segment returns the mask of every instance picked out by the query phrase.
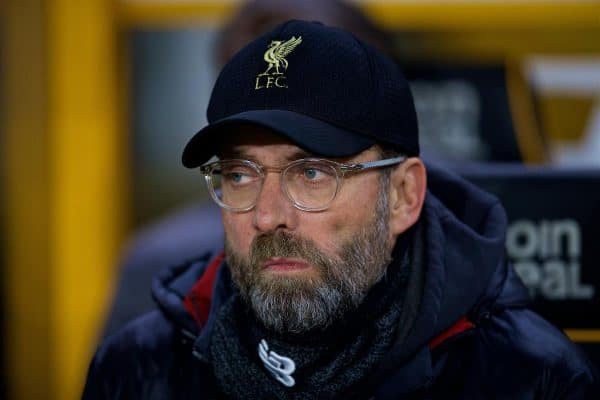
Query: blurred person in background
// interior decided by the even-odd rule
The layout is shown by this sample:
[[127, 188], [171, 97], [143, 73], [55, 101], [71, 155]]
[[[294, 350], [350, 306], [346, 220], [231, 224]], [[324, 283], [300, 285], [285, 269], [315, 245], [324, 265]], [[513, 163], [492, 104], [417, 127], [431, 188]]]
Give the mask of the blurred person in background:
[[207, 112], [209, 124], [189, 140], [182, 157], [185, 167], [201, 169], [214, 202], [221, 208], [226, 249], [164, 271], [153, 287], [159, 309], [136, 320], [103, 342], [90, 367], [83, 399], [157, 398], [304, 399], [425, 398], [588, 399], [598, 397], [598, 375], [586, 358], [564, 334], [526, 307], [528, 292], [507, 261], [504, 246], [506, 216], [498, 200], [449, 172], [426, 168], [420, 157], [417, 115], [409, 84], [393, 61], [349, 33], [316, 22], [292, 21], [282, 24], [248, 44], [224, 66], [215, 85]]
[[[346, 29], [406, 66], [407, 77], [412, 84], [419, 120], [423, 153], [438, 161], [456, 162], [479, 161], [522, 161], [510, 112], [502, 65], [491, 68], [461, 67], [436, 64], [412, 63], [396, 53], [392, 34], [374, 24], [354, 4], [337, 0], [326, 1], [314, 0], [258, 0], [244, 3], [221, 30], [214, 51], [216, 64], [224, 65], [236, 51], [261, 34], [284, 20], [295, 18], [319, 21]], [[154, 223], [136, 234], [123, 257], [117, 291], [105, 328], [105, 336], [115, 332], [129, 321], [155, 307], [150, 295], [151, 280], [166, 266], [179, 264], [223, 245], [223, 231], [216, 205], [204, 202], [181, 209]]]

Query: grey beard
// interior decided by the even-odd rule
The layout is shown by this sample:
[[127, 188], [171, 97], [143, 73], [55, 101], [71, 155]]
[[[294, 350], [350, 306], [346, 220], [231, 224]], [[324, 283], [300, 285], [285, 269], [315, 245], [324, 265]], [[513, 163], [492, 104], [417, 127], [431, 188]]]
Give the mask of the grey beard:
[[[312, 240], [291, 235], [280, 231], [261, 234], [254, 239], [251, 246], [249, 259], [236, 254], [226, 237], [225, 242], [227, 261], [231, 271], [233, 281], [239, 289], [242, 298], [251, 308], [256, 316], [267, 328], [280, 333], [303, 333], [316, 328], [323, 329], [329, 326], [350, 310], [357, 308], [373, 285], [382, 278], [390, 261], [391, 247], [388, 241], [388, 218], [389, 212], [387, 194], [385, 190], [381, 190], [376, 206], [374, 218], [356, 233], [352, 238], [342, 245], [339, 256], [332, 257], [321, 251]], [[261, 271], [263, 263], [273, 257], [302, 258], [317, 268], [318, 274], [310, 277], [268, 276]]]

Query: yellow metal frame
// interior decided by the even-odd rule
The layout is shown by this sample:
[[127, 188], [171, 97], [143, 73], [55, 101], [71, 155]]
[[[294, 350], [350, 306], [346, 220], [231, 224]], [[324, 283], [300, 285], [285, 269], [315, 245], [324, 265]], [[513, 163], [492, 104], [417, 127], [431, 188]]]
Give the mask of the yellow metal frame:
[[0, 168], [2, 172], [2, 235], [3, 239], [2, 280], [2, 301], [4, 308], [2, 315], [4, 346], [2, 352], [10, 399], [25, 398], [44, 398], [49, 391], [52, 382], [47, 372], [51, 367], [50, 338], [47, 332], [51, 323], [50, 289], [47, 283], [51, 278], [51, 272], [44, 262], [50, 257], [48, 202], [49, 197], [47, 137], [45, 133], [46, 104], [45, 97], [45, 53], [43, 43], [38, 39], [44, 34], [43, 11], [33, 0], [22, 0], [20, 9], [17, 1], [8, 1], [3, 4], [0, 27], [2, 74], [0, 84], [3, 96], [0, 108], [2, 115]]
[[[490, 2], [468, 1], [405, 1], [400, 2], [379, 0], [361, 2], [357, 3], [380, 25], [387, 28], [426, 31], [462, 31], [499, 29], [503, 30], [527, 29], [555, 28], [581, 29], [588, 27], [600, 28], [600, 3], [591, 1], [504, 1]], [[180, 27], [187, 24], [198, 24], [198, 22], [220, 22], [231, 13], [239, 2], [201, 1], [124, 1], [119, 2], [118, 14], [123, 25], [138, 28], [144, 26], [167, 26]]]
[[[126, 132], [126, 79], [122, 55], [124, 33], [131, 29], [174, 27], [219, 23], [231, 13], [236, 5], [230, 2], [208, 1], [188, 1], [46, 0], [6, 0], [2, 3], [2, 59], [3, 118], [2, 167], [4, 174], [3, 228], [6, 239], [4, 276], [6, 347], [9, 398], [75, 399], [79, 396], [112, 288], [117, 255], [129, 222], [128, 203], [128, 136]], [[529, 51], [600, 53], [600, 3], [588, 1], [504, 2], [389, 2], [381, 0], [363, 3], [363, 7], [379, 24], [390, 29], [423, 32], [418, 38], [421, 52], [469, 58], [485, 62], [503, 57], [516, 57]], [[600, 342], [600, 330], [566, 330], [574, 341]], [[520, 121], [526, 127], [531, 123], [525, 114]]]
[[8, 173], [3, 183], [6, 245], [5, 272], [4, 277], [6, 345], [1, 353], [6, 355], [9, 399], [77, 399], [96, 343], [113, 283], [116, 260], [128, 221], [126, 180], [128, 175], [127, 152], [127, 137], [124, 133], [121, 106], [123, 93], [119, 92], [117, 23], [114, 3], [108, 0], [55, 0], [49, 1], [9, 0], [2, 3], [3, 72], [2, 83], [6, 116], [4, 123], [3, 170]]
[[548, 155], [547, 143], [543, 142], [543, 137], [540, 131], [536, 116], [532, 94], [524, 76], [519, 59], [511, 59], [506, 64], [506, 76], [508, 99], [515, 126], [516, 140], [523, 159], [527, 163], [542, 163], [548, 160], [547, 153]]
[[600, 329], [565, 329], [565, 332], [570, 339], [576, 342], [583, 343], [596, 343], [600, 342]]
[[127, 221], [123, 196], [126, 192], [126, 179], [129, 170], [125, 149], [128, 141], [121, 125], [119, 80], [117, 76], [118, 43], [114, 4], [106, 0], [54, 0], [48, 3], [48, 83], [48, 127], [51, 159], [50, 168], [51, 195], [50, 226], [52, 280], [50, 301], [53, 305], [52, 325], [50, 330], [57, 399], [75, 399], [81, 394], [81, 387], [98, 335], [113, 282], [115, 265]]

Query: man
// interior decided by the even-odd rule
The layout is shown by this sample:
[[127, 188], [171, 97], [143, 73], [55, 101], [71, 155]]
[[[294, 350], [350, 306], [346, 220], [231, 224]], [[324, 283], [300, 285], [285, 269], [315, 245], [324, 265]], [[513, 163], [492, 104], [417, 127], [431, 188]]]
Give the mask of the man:
[[[105, 337], [121, 329], [127, 322], [154, 309], [155, 304], [149, 294], [152, 280], [166, 266], [178, 264], [203, 254], [209, 249], [223, 246], [223, 236], [219, 208], [214, 202], [204, 199], [197, 202], [178, 207], [135, 232], [122, 255], [121, 263], [118, 267], [119, 277], [114, 299], [104, 330]], [[351, 32], [360, 39], [372, 45], [387, 54], [392, 54], [391, 36], [371, 21], [356, 4], [343, 0], [255, 0], [241, 2], [235, 12], [219, 29], [213, 51], [214, 64], [220, 69], [238, 51], [252, 40], [285, 21], [291, 19], [318, 20], [328, 25], [335, 26]], [[197, 228], [201, 223], [203, 227], [201, 231]]]
[[152, 288], [160, 309], [133, 322], [102, 345], [92, 362], [83, 398], [308, 399], [489, 398], [522, 399], [593, 398], [598, 378], [586, 359], [562, 333], [528, 309], [526, 290], [504, 258], [505, 214], [495, 198], [440, 170], [427, 173], [419, 155], [418, 134], [414, 103], [407, 83], [392, 61], [348, 33], [316, 23], [289, 21], [245, 46], [223, 69], [213, 91], [208, 111], [209, 124], [192, 138], [182, 155], [185, 167], [200, 167], [214, 201], [221, 207], [226, 251], [165, 271]]

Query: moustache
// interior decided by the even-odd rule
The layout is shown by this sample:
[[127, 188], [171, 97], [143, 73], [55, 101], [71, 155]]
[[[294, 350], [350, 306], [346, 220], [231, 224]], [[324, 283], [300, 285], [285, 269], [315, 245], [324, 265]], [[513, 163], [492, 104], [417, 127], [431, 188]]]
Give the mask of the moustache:
[[250, 251], [250, 260], [254, 268], [259, 268], [268, 260], [275, 257], [290, 258], [299, 258], [304, 260], [316, 267], [322, 269], [331, 262], [328, 256], [323, 252], [319, 250], [315, 242], [309, 239], [291, 235], [283, 232], [268, 232], [255, 237], [251, 244]]

